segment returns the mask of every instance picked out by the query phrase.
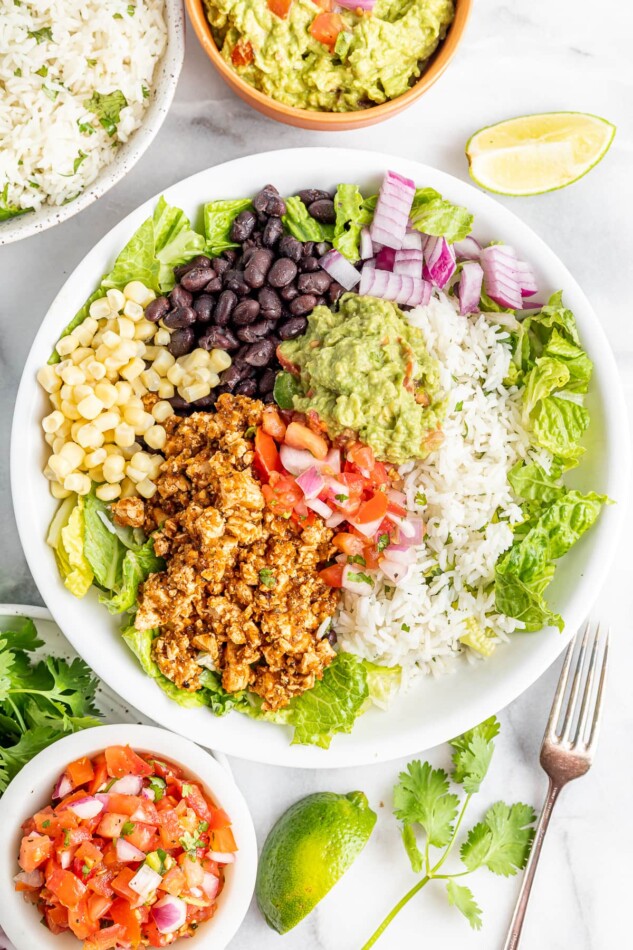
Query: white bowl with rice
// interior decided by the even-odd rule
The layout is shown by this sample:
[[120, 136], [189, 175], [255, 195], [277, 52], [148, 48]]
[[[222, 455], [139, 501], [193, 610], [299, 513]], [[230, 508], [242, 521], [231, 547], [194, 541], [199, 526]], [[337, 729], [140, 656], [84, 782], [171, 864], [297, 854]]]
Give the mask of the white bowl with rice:
[[13, 5], [0, 19], [0, 245], [22, 239], [68, 219], [103, 195], [135, 165], [160, 129], [173, 98], [184, 57], [184, 15], [180, 0], [116, 0], [106, 5], [93, 2], [54, 0], [50, 3]]

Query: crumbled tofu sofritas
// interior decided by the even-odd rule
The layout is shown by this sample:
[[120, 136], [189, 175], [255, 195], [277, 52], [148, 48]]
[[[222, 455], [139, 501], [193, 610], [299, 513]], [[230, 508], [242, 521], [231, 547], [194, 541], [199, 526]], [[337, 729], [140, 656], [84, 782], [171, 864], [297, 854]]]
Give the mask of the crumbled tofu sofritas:
[[166, 559], [167, 570], [150, 576], [142, 589], [136, 621], [138, 629], [161, 629], [154, 643], [154, 656], [162, 672], [179, 687], [195, 691], [201, 687], [202, 657], [221, 673], [224, 689], [233, 692], [248, 688], [264, 699], [263, 709], [274, 710], [285, 706], [292, 697], [312, 687], [335, 655], [329, 641], [318, 637], [317, 630], [335, 612], [338, 594], [321, 580], [317, 570], [335, 553], [331, 545], [332, 533], [319, 518], [305, 528], [266, 509], [260, 483], [252, 469], [253, 443], [244, 433], [261, 422], [262, 404], [248, 398], [221, 395], [214, 413], [198, 413], [186, 418], [172, 417], [166, 421], [165, 462], [156, 480], [157, 492], [150, 501], [135, 500], [134, 512], [126, 500], [112, 506], [118, 521], [139, 524], [139, 505], [144, 505], [146, 531], [154, 533], [155, 552]]

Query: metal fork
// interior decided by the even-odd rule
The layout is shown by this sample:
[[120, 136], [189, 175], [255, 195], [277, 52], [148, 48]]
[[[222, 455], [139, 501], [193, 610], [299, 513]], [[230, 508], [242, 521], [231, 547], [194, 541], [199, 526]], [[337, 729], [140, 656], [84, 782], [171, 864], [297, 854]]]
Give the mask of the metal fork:
[[[546, 729], [540, 753], [540, 764], [549, 777], [548, 793], [537, 825], [531, 852], [505, 944], [503, 950], [514, 950], [518, 947], [532, 887], [544, 839], [555, 803], [563, 787], [569, 782], [584, 775], [592, 765], [598, 737], [608, 653], [609, 632], [601, 634], [600, 624], [594, 630], [588, 622], [585, 627], [580, 648], [574, 662], [574, 652], [578, 638], [572, 641], [567, 651]], [[562, 726], [558, 728], [567, 689], [572, 673], [573, 680], [565, 708]], [[598, 686], [594, 696], [593, 685], [599, 669]], [[585, 662], [590, 650], [591, 654], [588, 669], [584, 672]]]

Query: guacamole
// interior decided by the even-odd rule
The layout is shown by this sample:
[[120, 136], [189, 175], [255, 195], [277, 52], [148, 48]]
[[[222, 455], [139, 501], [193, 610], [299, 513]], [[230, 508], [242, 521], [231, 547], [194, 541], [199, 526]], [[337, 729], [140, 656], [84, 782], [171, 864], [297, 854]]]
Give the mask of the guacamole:
[[301, 412], [316, 411], [327, 427], [332, 438], [352, 429], [361, 441], [371, 446], [377, 458], [399, 464], [411, 458], [424, 458], [429, 452], [443, 409], [439, 394], [439, 365], [428, 353], [420, 330], [409, 324], [404, 315], [393, 302], [346, 293], [340, 300], [338, 313], [324, 306], [316, 307], [308, 318], [309, 326], [305, 336], [280, 344], [279, 350], [283, 364], [298, 370], [302, 393], [293, 397], [294, 408]]
[[[315, 37], [329, 35], [314, 26], [316, 18], [324, 15], [323, 7], [309, 0], [284, 0], [206, 0], [207, 15], [222, 55], [245, 81], [276, 100], [294, 107], [320, 111], [346, 112], [358, 110], [400, 96], [420, 75], [425, 63], [443, 38], [454, 16], [454, 0], [378, 0], [372, 12], [362, 14], [344, 9], [327, 21], [332, 46]], [[272, 12], [271, 7], [287, 12], [284, 17]]]

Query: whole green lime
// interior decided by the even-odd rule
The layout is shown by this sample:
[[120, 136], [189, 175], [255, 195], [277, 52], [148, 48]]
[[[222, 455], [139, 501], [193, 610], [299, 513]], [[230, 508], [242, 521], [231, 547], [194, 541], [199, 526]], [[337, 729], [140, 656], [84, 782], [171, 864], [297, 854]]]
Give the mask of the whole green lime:
[[368, 804], [365, 794], [358, 790], [344, 795], [328, 792], [315, 793], [297, 802], [284, 813], [273, 827], [265, 842], [260, 859], [256, 887], [256, 895], [259, 907], [269, 926], [283, 934], [298, 924], [330, 890], [348, 869], [365, 846], [374, 827], [377, 817]]

